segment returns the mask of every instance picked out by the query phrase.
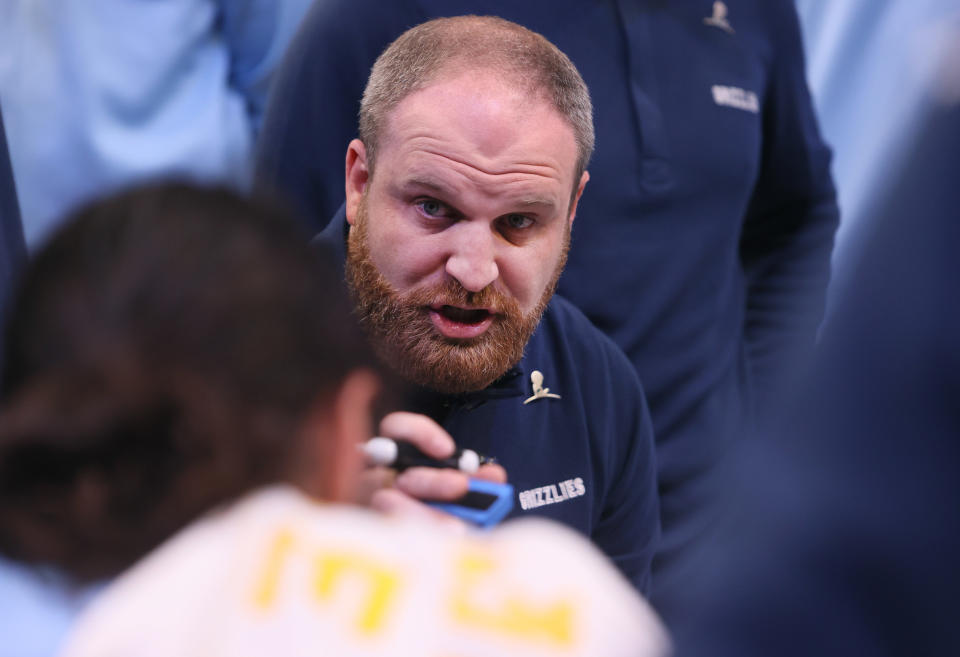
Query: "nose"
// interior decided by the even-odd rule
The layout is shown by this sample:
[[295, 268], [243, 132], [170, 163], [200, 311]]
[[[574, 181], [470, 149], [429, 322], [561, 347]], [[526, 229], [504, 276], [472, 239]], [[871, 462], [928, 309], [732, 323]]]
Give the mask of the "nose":
[[469, 292], [479, 292], [495, 281], [499, 275], [496, 257], [496, 238], [487, 226], [480, 222], [472, 226], [470, 222], [462, 222], [456, 226], [455, 234], [450, 236], [453, 241], [450, 253], [447, 259], [445, 269], [448, 274], [454, 278]]

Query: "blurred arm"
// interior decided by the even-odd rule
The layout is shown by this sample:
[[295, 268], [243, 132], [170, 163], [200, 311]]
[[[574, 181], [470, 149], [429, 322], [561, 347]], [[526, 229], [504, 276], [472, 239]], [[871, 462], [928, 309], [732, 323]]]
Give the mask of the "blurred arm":
[[774, 392], [797, 358], [810, 349], [822, 314], [829, 271], [829, 260], [839, 216], [834, 186], [830, 174], [830, 150], [821, 139], [805, 79], [803, 54], [796, 14], [792, 4], [785, 3], [772, 37], [778, 46], [763, 111], [764, 138], [760, 174], [748, 209], [739, 249], [748, 281], [745, 335], [754, 378], [754, 390], [763, 395]]

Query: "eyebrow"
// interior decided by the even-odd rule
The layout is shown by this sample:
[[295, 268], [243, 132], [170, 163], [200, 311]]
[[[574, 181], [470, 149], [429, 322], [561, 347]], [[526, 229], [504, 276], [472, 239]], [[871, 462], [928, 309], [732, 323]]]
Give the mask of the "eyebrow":
[[546, 210], [551, 210], [556, 207], [554, 202], [550, 199], [536, 196], [530, 196], [528, 197], [521, 197], [517, 202], [521, 205], [528, 207], [534, 206], [543, 208]]
[[433, 178], [412, 174], [401, 182], [400, 186], [403, 190], [412, 187], [416, 187], [425, 188], [441, 194], [449, 195], [453, 194], [453, 189]]
[[[421, 188], [430, 190], [448, 198], [456, 195], [455, 190], [442, 182], [434, 178], [415, 174], [411, 174], [401, 182], [400, 189]], [[546, 211], [552, 211], [556, 206], [555, 202], [550, 198], [534, 195], [521, 196], [515, 200], [515, 204], [526, 207], [542, 208]]]

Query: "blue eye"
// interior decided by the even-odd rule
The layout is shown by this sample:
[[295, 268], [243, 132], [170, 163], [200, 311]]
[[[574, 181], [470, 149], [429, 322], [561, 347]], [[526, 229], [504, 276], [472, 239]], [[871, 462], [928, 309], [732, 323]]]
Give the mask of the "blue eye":
[[528, 228], [534, 224], [534, 220], [527, 216], [518, 214], [509, 214], [504, 219], [510, 229], [522, 230]]
[[428, 198], [419, 200], [416, 204], [426, 215], [434, 217], [439, 216], [444, 216], [446, 213], [446, 206], [438, 200]]

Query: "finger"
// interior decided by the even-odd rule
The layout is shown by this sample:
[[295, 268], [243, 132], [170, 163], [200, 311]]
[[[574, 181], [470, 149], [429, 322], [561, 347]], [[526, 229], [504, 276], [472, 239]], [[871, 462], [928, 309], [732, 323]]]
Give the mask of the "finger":
[[460, 498], [468, 492], [469, 484], [469, 479], [464, 473], [451, 469], [443, 469], [416, 467], [407, 470], [397, 476], [394, 486], [410, 496], [423, 500], [450, 501]]
[[506, 483], [508, 479], [506, 471], [500, 464], [488, 464], [482, 466], [471, 476], [475, 478], [482, 479], [498, 483]]
[[422, 452], [431, 457], [440, 459], [449, 457], [454, 452], [455, 446], [453, 438], [438, 424], [430, 418], [424, 415], [407, 412], [393, 412], [384, 417], [380, 424], [380, 434], [386, 437], [408, 441], [416, 445]]
[[466, 531], [466, 524], [457, 517], [430, 507], [423, 503], [408, 496], [396, 489], [383, 489], [374, 494], [371, 503], [372, 508], [388, 515], [419, 519], [428, 521], [448, 528], [455, 531], [462, 532]]
[[371, 499], [375, 492], [381, 489], [392, 487], [397, 474], [395, 470], [383, 467], [374, 467], [363, 470], [357, 480], [355, 487], [355, 502], [362, 505], [370, 505]]

